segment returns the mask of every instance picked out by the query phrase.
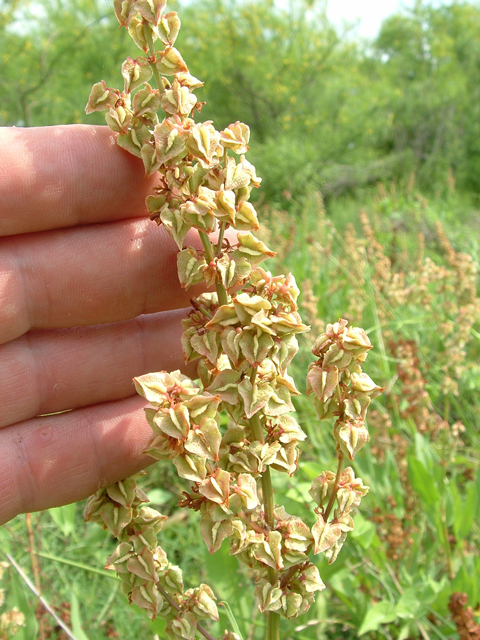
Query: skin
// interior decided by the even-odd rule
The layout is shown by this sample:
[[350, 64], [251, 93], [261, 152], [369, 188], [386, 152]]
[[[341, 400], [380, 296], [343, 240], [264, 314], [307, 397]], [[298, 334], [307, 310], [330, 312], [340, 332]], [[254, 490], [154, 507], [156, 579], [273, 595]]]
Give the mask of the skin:
[[[144, 418], [145, 400], [136, 395], [131, 378], [151, 371], [185, 369], [180, 346], [181, 319], [187, 315], [191, 293], [180, 289], [176, 273], [177, 247], [163, 228], [148, 220], [144, 201], [156, 183], [145, 176], [142, 162], [118, 147], [111, 132], [104, 127], [78, 125], [28, 129], [0, 128], [0, 452], [0, 525], [20, 513], [41, 510], [86, 498], [97, 490], [139, 471], [153, 461], [142, 452], [152, 432]], [[201, 246], [194, 235], [186, 241]], [[67, 410], [57, 415], [42, 415]]]

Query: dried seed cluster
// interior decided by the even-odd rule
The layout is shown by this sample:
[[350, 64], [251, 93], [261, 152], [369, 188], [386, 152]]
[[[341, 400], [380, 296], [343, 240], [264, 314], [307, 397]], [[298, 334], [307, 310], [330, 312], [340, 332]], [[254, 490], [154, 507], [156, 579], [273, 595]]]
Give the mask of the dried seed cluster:
[[[316, 522], [311, 526], [274, 504], [270, 469], [292, 475], [298, 467], [298, 444], [307, 437], [293, 416], [292, 396], [299, 393], [286, 369], [298, 350], [297, 334], [308, 331], [297, 310], [298, 289], [292, 275], [273, 276], [258, 265], [274, 253], [251, 232], [259, 228], [257, 213], [249, 201], [251, 190], [261, 184], [253, 166], [245, 158], [249, 140], [249, 128], [239, 121], [218, 133], [211, 122], [195, 123], [191, 114], [202, 107], [192, 92], [203, 84], [191, 75], [179, 52], [173, 46], [181, 23], [175, 12], [164, 13], [164, 0], [114, 0], [115, 11], [120, 24], [126, 27], [146, 56], [123, 63], [124, 90], [120, 92], [101, 83], [94, 85], [86, 111], [105, 110], [107, 123], [118, 135], [118, 144], [143, 160], [147, 173], [159, 176], [156, 192], [145, 201], [152, 218], [164, 226], [178, 246], [178, 274], [181, 285], [187, 289], [197, 283], [216, 290], [192, 298], [193, 309], [184, 323], [182, 345], [186, 362], [197, 361], [197, 382], [177, 371], [152, 373], [135, 379], [136, 390], [151, 403], [145, 414], [153, 433], [145, 452], [159, 460], [170, 459], [188, 486], [180, 505], [200, 512], [202, 537], [212, 554], [228, 539], [231, 553], [251, 569], [255, 582], [255, 595], [260, 612], [268, 612], [267, 638], [278, 638], [278, 614], [290, 619], [308, 610], [323, 583], [308, 554], [324, 552], [333, 563], [353, 523], [351, 514], [368, 490], [350, 467], [342, 471], [343, 456], [352, 459], [369, 438], [364, 419], [370, 400], [382, 391], [361, 369], [371, 345], [366, 333], [343, 320], [328, 326], [312, 348], [317, 359], [309, 369], [308, 382], [319, 418], [336, 418], [334, 430], [339, 462], [337, 472], [324, 472], [311, 484]], [[86, 517], [108, 529], [120, 542], [108, 562], [120, 575], [126, 596], [153, 616], [166, 616], [168, 638], [191, 639], [198, 633], [211, 638], [201, 621], [219, 619], [212, 590], [206, 585], [184, 591], [181, 571], [170, 564], [156, 539], [165, 517], [142, 504], [147, 500], [133, 477], [98, 492], [87, 504]], [[204, 250], [183, 245], [192, 227], [199, 234]], [[230, 226], [238, 232], [233, 245], [223, 235]], [[228, 414], [229, 426], [221, 429], [221, 412]], [[154, 51], [154, 40], [163, 42], [163, 51]], [[226, 631], [224, 639], [235, 640], [235, 634]], [[165, 116], [161, 122], [156, 112], [161, 108]], [[154, 76], [156, 89], [147, 82]]]

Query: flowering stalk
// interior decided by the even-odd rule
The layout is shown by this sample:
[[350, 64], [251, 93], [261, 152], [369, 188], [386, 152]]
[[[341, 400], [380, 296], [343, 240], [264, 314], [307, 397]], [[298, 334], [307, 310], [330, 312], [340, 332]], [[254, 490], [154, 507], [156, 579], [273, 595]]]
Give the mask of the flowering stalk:
[[[105, 111], [108, 126], [118, 134], [118, 144], [143, 160], [147, 175], [157, 175], [157, 189], [145, 202], [153, 220], [163, 225], [179, 248], [177, 260], [179, 281], [185, 289], [200, 283], [211, 290], [192, 299], [193, 308], [183, 325], [182, 345], [186, 362], [197, 362], [197, 382], [177, 371], [146, 374], [135, 379], [137, 391], [151, 403], [145, 414], [153, 433], [145, 452], [157, 460], [171, 460], [187, 485], [180, 506], [199, 511], [201, 532], [210, 554], [216, 552], [227, 538], [231, 553], [250, 569], [255, 582], [255, 596], [260, 611], [267, 614], [266, 640], [280, 640], [280, 615], [290, 619], [308, 610], [324, 583], [308, 555], [324, 552], [333, 563], [348, 532], [354, 528], [351, 513], [368, 490], [350, 467], [342, 471], [341, 462], [345, 456], [351, 460], [368, 439], [364, 416], [371, 398], [381, 391], [360, 368], [371, 345], [363, 329], [347, 327], [345, 319], [331, 326], [315, 342], [313, 352], [317, 358], [308, 371], [308, 393], [313, 393], [319, 419], [336, 417], [334, 432], [339, 458], [338, 473], [323, 472], [311, 485], [317, 521], [311, 527], [275, 504], [270, 470], [292, 475], [298, 469], [298, 443], [307, 437], [293, 416], [292, 395], [299, 394], [286, 369], [298, 350], [297, 334], [308, 330], [297, 312], [298, 289], [292, 275], [273, 276], [257, 265], [275, 253], [251, 233], [259, 229], [257, 214], [249, 200], [252, 189], [261, 185], [254, 168], [246, 159], [250, 129], [239, 121], [218, 133], [210, 121], [197, 123], [191, 115], [202, 107], [192, 92], [203, 84], [191, 75], [180, 53], [173, 47], [181, 23], [175, 12], [164, 13], [165, 0], [114, 0], [115, 13], [145, 56], [123, 62], [124, 90], [109, 89], [103, 81], [93, 86], [86, 112]], [[126, 595], [150, 615], [166, 617], [168, 638], [191, 640], [199, 635], [210, 638], [202, 620], [219, 620], [213, 591], [206, 585], [184, 591], [181, 570], [171, 565], [156, 539], [165, 517], [142, 504], [147, 499], [131, 478], [98, 492], [86, 505], [86, 518], [96, 521], [118, 538], [119, 544], [107, 563], [120, 575]], [[198, 230], [203, 250], [183, 245], [191, 228]], [[223, 235], [230, 226], [238, 233], [233, 244]], [[229, 415], [229, 428], [220, 430], [222, 411]], [[237, 640], [236, 633], [225, 631], [224, 640]], [[162, 51], [154, 51], [157, 39], [163, 43]], [[157, 89], [148, 83], [153, 75]]]

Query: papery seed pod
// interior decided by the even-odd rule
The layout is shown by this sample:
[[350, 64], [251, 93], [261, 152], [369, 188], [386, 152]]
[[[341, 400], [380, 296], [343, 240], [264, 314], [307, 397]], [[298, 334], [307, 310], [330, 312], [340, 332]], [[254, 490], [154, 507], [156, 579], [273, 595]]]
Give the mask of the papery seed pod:
[[147, 399], [147, 401], [157, 407], [170, 407], [171, 399], [184, 400], [196, 395], [200, 392], [200, 387], [192, 380], [177, 370], [170, 373], [165, 371], [147, 374], [134, 378], [134, 382], [138, 393]]
[[[136, 45], [146, 53], [148, 53], [149, 47], [148, 42], [145, 36], [143, 25], [143, 20], [135, 10], [135, 15], [129, 19], [127, 26], [129, 34]], [[151, 30], [152, 38], [154, 40], [157, 38], [155, 30]]]
[[159, 574], [159, 582], [164, 589], [172, 596], [178, 596], [179, 594], [183, 594], [184, 587], [182, 570], [178, 566], [169, 564], [167, 568], [163, 572]]
[[227, 471], [217, 468], [212, 474], [200, 483], [198, 489], [201, 494], [209, 500], [225, 507], [228, 507], [228, 504], [230, 492], [230, 475]]
[[138, 12], [134, 5], [135, 5], [135, 0], [114, 0], [113, 4], [116, 16], [121, 26], [127, 27], [133, 17], [137, 15]]
[[328, 548], [325, 552], [325, 556], [327, 557], [329, 564], [331, 564], [336, 560], [341, 549], [345, 541], [347, 536], [347, 532], [342, 532], [340, 536], [332, 546]]
[[124, 92], [127, 94], [149, 81], [152, 75], [152, 68], [148, 62], [143, 60], [139, 61], [128, 57], [122, 65], [122, 75], [124, 79]]
[[278, 611], [281, 607], [282, 590], [280, 589], [278, 585], [272, 585], [267, 579], [262, 579], [257, 582], [255, 589], [255, 596], [258, 607], [261, 612], [268, 611]]
[[331, 495], [334, 490], [336, 474], [330, 471], [322, 472], [322, 473], [313, 480], [309, 493], [316, 504], [321, 508], [329, 502]]
[[156, 26], [158, 23], [161, 15], [166, 5], [166, 0], [135, 0], [134, 5], [135, 9], [139, 12], [144, 19], [145, 20]]
[[334, 429], [334, 436], [337, 443], [342, 452], [350, 459], [353, 460], [358, 451], [369, 441], [369, 434], [364, 422], [362, 420], [354, 421], [347, 420], [347, 421], [338, 420], [335, 424]]
[[314, 554], [321, 553], [331, 548], [335, 544], [342, 534], [341, 528], [339, 524], [326, 522], [321, 514], [317, 514], [317, 521], [312, 528], [312, 533], [314, 540], [314, 548], [313, 550]]
[[159, 592], [154, 583], [150, 582], [146, 582], [145, 584], [135, 585], [132, 589], [130, 597], [132, 602], [145, 611], [146, 611], [148, 616], [152, 618], [159, 614], [160, 611], [164, 608], [165, 604], [164, 598]]
[[245, 154], [248, 150], [248, 144], [250, 136], [250, 130], [248, 126], [238, 121], [236, 123], [228, 126], [220, 135], [220, 141], [223, 147], [233, 150], [236, 154]]
[[194, 454], [185, 453], [172, 457], [172, 461], [175, 466], [180, 477], [195, 482], [201, 482], [207, 477], [207, 470], [204, 458]]
[[86, 107], [85, 112], [88, 114], [98, 111], [104, 111], [109, 109], [109, 107], [114, 107], [120, 96], [120, 91], [109, 89], [106, 85], [104, 81], [102, 81], [93, 85]]
[[[178, 35], [181, 25], [179, 15], [173, 11], [161, 16], [157, 26], [157, 31], [161, 40], [164, 44], [173, 46]], [[195, 88], [194, 86], [189, 88]]]
[[179, 82], [175, 79], [171, 88], [166, 90], [161, 96], [161, 105], [164, 111], [169, 114], [176, 114], [180, 116], [186, 116], [190, 114], [194, 108], [197, 102], [196, 96], [192, 93], [189, 88], [185, 86], [181, 86]]
[[220, 547], [223, 541], [231, 536], [232, 532], [232, 524], [230, 519], [228, 518], [218, 522], [213, 519], [208, 511], [204, 511], [201, 518], [200, 525], [202, 536], [209, 552], [211, 554], [215, 553]]
[[209, 619], [217, 621], [219, 620], [219, 616], [217, 607], [215, 603], [216, 598], [211, 588], [205, 584], [200, 584], [200, 586], [194, 589], [190, 589], [185, 592], [185, 596], [188, 600], [184, 605], [195, 615], [196, 619]]
[[264, 243], [256, 238], [249, 232], [240, 232], [237, 237], [238, 239], [238, 248], [233, 252], [232, 257], [235, 259], [245, 257], [251, 265], [256, 265], [269, 257], [275, 257], [275, 252], [271, 251]]
[[188, 611], [178, 615], [175, 619], [168, 622], [165, 631], [169, 639], [174, 640], [194, 640], [197, 626], [197, 622], [194, 615]]
[[144, 146], [152, 141], [152, 136], [148, 128], [142, 123], [134, 124], [132, 119], [132, 126], [127, 133], [120, 133], [117, 138], [117, 144], [124, 149], [128, 151], [132, 154], [140, 158], [142, 157], [142, 149]]

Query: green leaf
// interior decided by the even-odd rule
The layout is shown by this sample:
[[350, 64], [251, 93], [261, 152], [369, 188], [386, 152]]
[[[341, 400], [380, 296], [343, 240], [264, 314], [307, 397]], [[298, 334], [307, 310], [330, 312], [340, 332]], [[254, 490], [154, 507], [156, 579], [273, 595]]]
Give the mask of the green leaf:
[[7, 606], [7, 610], [11, 610], [15, 606], [25, 615], [25, 626], [21, 627], [15, 636], [15, 640], [30, 640], [37, 637], [38, 625], [35, 615], [36, 605], [38, 601], [35, 599], [34, 605], [27, 600], [23, 588], [23, 583], [18, 575], [14, 574], [12, 569], [11, 581], [8, 588], [6, 602]]
[[354, 530], [349, 533], [349, 537], [354, 538], [363, 549], [368, 549], [372, 543], [376, 533], [376, 529], [374, 524], [363, 517], [362, 513], [354, 513], [353, 517], [354, 519]]
[[232, 628], [232, 631], [237, 634], [240, 638], [240, 640], [243, 640], [243, 637], [237, 622], [229, 605], [226, 601], [221, 601], [219, 604], [223, 606], [225, 608], [227, 615], [229, 621]]
[[238, 562], [234, 556], [229, 555], [229, 550], [227, 544], [223, 544], [221, 548], [212, 555], [205, 549], [204, 557], [209, 581], [209, 583], [215, 585], [215, 591], [216, 595], [225, 600], [230, 599], [241, 590], [239, 588], [239, 583], [242, 577], [238, 570]]
[[160, 638], [165, 638], [165, 629], [167, 624], [167, 620], [159, 617], [154, 620], [149, 620], [148, 623], [150, 631], [155, 634]]
[[230, 616], [240, 622], [243, 636], [247, 636], [251, 620], [251, 604], [254, 590], [250, 588], [248, 579], [240, 571], [237, 559], [229, 554], [228, 544], [223, 544], [220, 549], [212, 555], [205, 549], [204, 557], [208, 578], [208, 583], [215, 586], [215, 595], [222, 601], [229, 601], [235, 609], [235, 617], [229, 606], [221, 607], [218, 612], [226, 615], [230, 621]]
[[439, 593], [444, 589], [447, 584], [447, 580], [445, 576], [441, 581], [436, 581], [430, 578], [428, 580], [421, 591], [418, 598], [420, 602], [424, 605], [433, 603], [436, 599]]
[[411, 624], [407, 622], [400, 630], [397, 640], [407, 640], [407, 639], [410, 635], [410, 630]]
[[445, 525], [447, 528], [452, 526], [454, 522], [455, 518], [455, 509], [457, 501], [461, 501], [459, 499], [458, 492], [455, 485], [453, 479], [447, 486], [446, 494], [444, 496], [445, 521]]
[[71, 598], [71, 622], [73, 634], [75, 635], [76, 640], [89, 640], [82, 627], [81, 620], [79, 603], [76, 596], [72, 591]]
[[415, 618], [415, 615], [418, 610], [419, 606], [419, 599], [416, 592], [415, 588], [412, 587], [405, 589], [395, 608], [398, 617], [404, 619]]
[[70, 537], [75, 529], [76, 503], [70, 504], [55, 508], [50, 509], [49, 512], [52, 518], [65, 537]]
[[65, 558], [42, 552], [37, 552], [36, 555], [46, 559], [51, 560], [63, 564], [75, 567], [84, 570], [84, 571], [100, 575], [109, 579], [117, 580], [118, 582], [118, 577], [114, 571], [101, 569], [97, 567], [92, 566]]
[[312, 502], [312, 499], [309, 493], [311, 486], [311, 482], [298, 482], [293, 486], [289, 488], [286, 494], [287, 498], [301, 504], [308, 504]]
[[320, 464], [312, 462], [304, 462], [306, 463], [299, 462], [299, 468], [307, 477], [310, 481], [314, 479], [323, 472], [323, 468]]
[[149, 504], [154, 504], [158, 506], [164, 505], [170, 502], [172, 498], [173, 494], [169, 491], [159, 488], [155, 488], [149, 491], [148, 489], [148, 494]]
[[416, 430], [414, 438], [415, 442], [415, 458], [422, 463], [424, 467], [430, 471], [436, 466], [437, 466], [438, 456], [428, 439]]
[[381, 601], [368, 610], [358, 631], [358, 636], [361, 636], [370, 631], [377, 631], [381, 625], [387, 623], [394, 621], [397, 617], [397, 614], [393, 605], [388, 601]]
[[413, 456], [408, 456], [408, 474], [411, 485], [417, 495], [421, 498], [425, 505], [433, 505], [439, 501], [440, 496], [435, 482], [432, 476], [427, 470], [423, 464]]
[[480, 512], [480, 464], [477, 471], [476, 482], [475, 481], [476, 489], [476, 504], [475, 511], [478, 515]]
[[471, 556], [465, 560], [463, 565], [458, 572], [452, 584], [452, 591], [460, 591], [466, 593], [470, 603], [476, 603], [480, 594], [480, 578], [477, 573], [474, 566], [473, 557]]
[[454, 510], [454, 519], [453, 526], [456, 537], [463, 539], [467, 537], [471, 531], [473, 527], [477, 513], [476, 509], [477, 497], [477, 492], [475, 484], [471, 483], [467, 490], [465, 501], [459, 499], [455, 501]]

